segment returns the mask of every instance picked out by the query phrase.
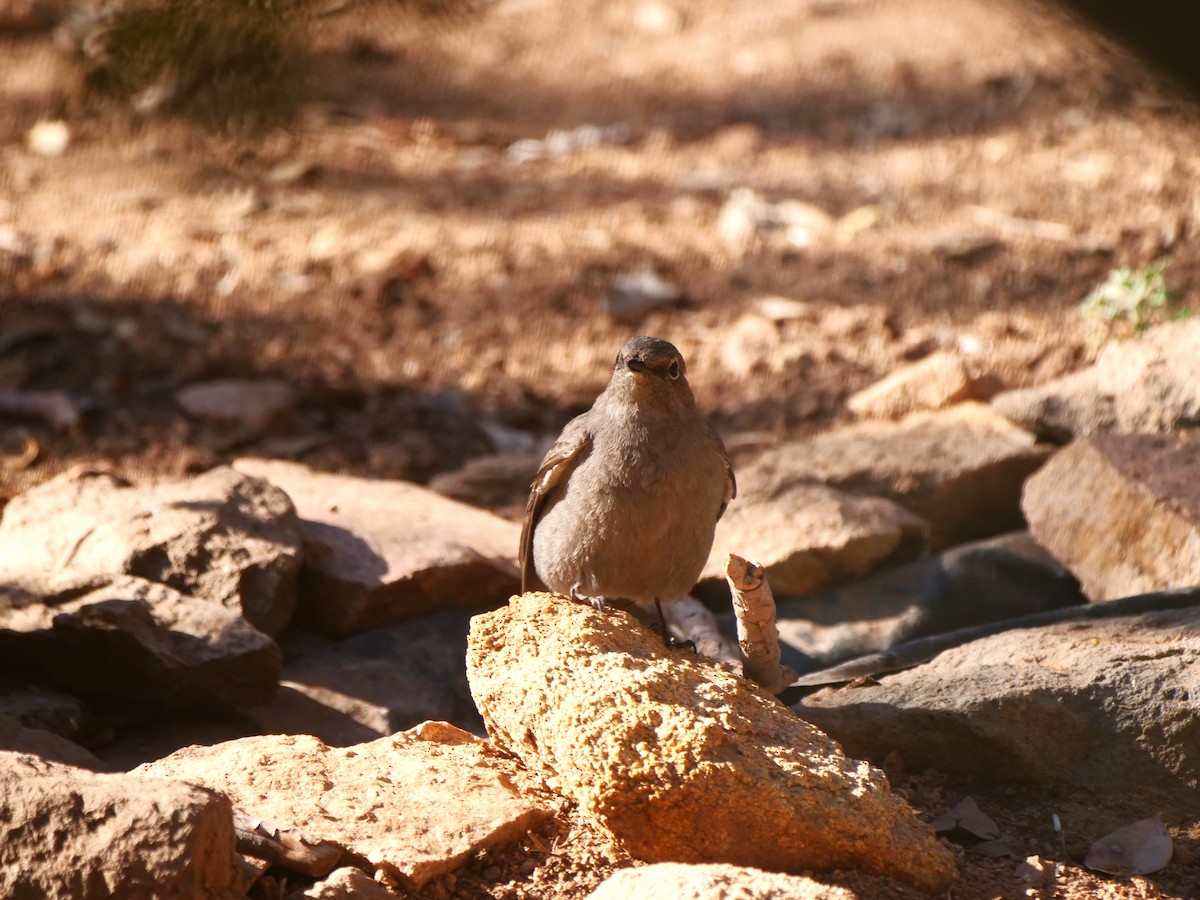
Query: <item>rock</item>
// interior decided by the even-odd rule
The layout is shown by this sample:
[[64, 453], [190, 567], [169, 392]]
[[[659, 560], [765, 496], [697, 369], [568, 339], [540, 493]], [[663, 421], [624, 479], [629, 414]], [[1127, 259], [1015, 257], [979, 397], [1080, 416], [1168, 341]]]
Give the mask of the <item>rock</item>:
[[0, 679], [0, 715], [10, 716], [26, 727], [46, 730], [76, 742], [95, 730], [95, 723], [88, 709], [78, 698], [64, 692], [25, 681], [10, 679]]
[[1185, 432], [1173, 435], [1112, 435], [1078, 440], [1062, 450], [1025, 487], [1023, 505], [1033, 536], [1076, 575], [1088, 597], [1094, 601], [1200, 584], [1200, 486], [1195, 477], [1200, 468], [1200, 433]]
[[[783, 598], [776, 604], [783, 662], [801, 674], [928, 635], [1086, 602], [1070, 574], [1025, 532], [1016, 533], [956, 547], [944, 553], [882, 571], [840, 587], [799, 598]], [[731, 637], [737, 634], [732, 612], [720, 617], [721, 632]]]
[[448, 608], [499, 603], [519, 589], [519, 574], [516, 564], [520, 526], [411, 483], [322, 474], [296, 463], [240, 458], [234, 468], [278, 485], [294, 500], [301, 519], [305, 553], [299, 600], [302, 614], [325, 633], [341, 637]]
[[742, 187], [732, 191], [719, 213], [716, 227], [718, 236], [730, 251], [743, 253], [748, 250], [759, 233], [773, 230], [782, 232], [788, 245], [795, 247], [808, 247], [830, 236], [834, 230], [835, 222], [832, 216], [822, 208], [806, 202], [792, 199], [772, 202], [750, 189]]
[[24, 36], [46, 31], [52, 28], [59, 19], [61, 12], [57, 4], [49, 0], [0, 0], [0, 35], [9, 35]]
[[234, 830], [230, 803], [217, 792], [177, 781], [118, 774], [99, 774], [54, 763], [26, 754], [0, 751], [0, 896], [16, 898], [60, 898], [64, 900], [152, 897], [163, 900], [234, 897], [237, 880]]
[[523, 452], [504, 453], [471, 459], [457, 470], [440, 474], [429, 480], [429, 488], [453, 499], [492, 509], [511, 510], [518, 515], [522, 513], [530, 492], [530, 488], [547, 448]]
[[396, 900], [397, 894], [358, 869], [344, 867], [336, 869], [327, 877], [319, 881], [299, 896], [312, 900]]
[[[797, 484], [822, 483], [851, 494], [883, 496], [930, 521], [933, 547], [938, 548], [1021, 528], [1020, 491], [1024, 480], [1044, 462], [1050, 448], [1036, 445], [1033, 436], [982, 404], [969, 401], [941, 411], [917, 412], [897, 422], [865, 421], [824, 433], [809, 440], [786, 443], [767, 451], [737, 473], [742, 494], [735, 503], [781, 492]], [[742, 547], [742, 555], [755, 560], [755, 547]]]
[[300, 565], [300, 525], [292, 504], [282, 491], [260, 480], [220, 466], [192, 479], [133, 487], [103, 472], [60, 476], [15, 498], [5, 507], [0, 522], [0, 576], [66, 571], [87, 575], [134, 575], [171, 586], [184, 594], [228, 606], [271, 635], [287, 625], [295, 606], [296, 580]]
[[718, 864], [699, 864], [659, 863], [653, 865], [620, 870], [608, 878], [588, 896], [588, 900], [626, 900], [635, 896], [639, 900], [727, 900], [734, 897], [740, 900], [854, 900], [857, 895], [844, 888], [822, 884], [807, 877], [767, 872], [759, 869]]
[[735, 500], [717, 526], [713, 548], [702, 574], [707, 594], [724, 585], [726, 555], [732, 552], [765, 566], [773, 590], [777, 596], [805, 595], [869, 571], [887, 559], [916, 555], [930, 527], [927, 522], [892, 501], [877, 497], [857, 497], [820, 484], [794, 482], [783, 484], [777, 492], [754, 491]]
[[1093, 366], [1038, 386], [1001, 393], [992, 399], [994, 408], [1030, 430], [1059, 440], [1102, 432], [1130, 433], [1149, 432], [1158, 433], [1200, 425], [1200, 320], [1195, 319], [1156, 326], [1137, 339], [1105, 345]]
[[481, 610], [453, 610], [371, 631], [303, 657], [285, 667], [280, 692], [271, 705], [250, 712], [263, 733], [309, 733], [334, 746], [345, 746], [392, 734], [432, 719], [448, 721], [464, 729], [483, 734], [483, 724], [470, 696], [464, 661], [470, 616]]
[[39, 156], [51, 158], [62, 156], [69, 147], [71, 136], [70, 129], [66, 122], [59, 120], [43, 120], [35, 123], [26, 134], [26, 146], [31, 153]]
[[498, 848], [522, 836], [552, 814], [549, 810], [519, 795], [513, 785], [527, 780], [517, 764], [478, 738], [444, 723], [428, 723], [416, 729], [348, 748], [331, 748], [308, 735], [249, 737], [209, 747], [193, 746], [134, 770], [139, 774], [177, 778], [219, 790], [230, 798], [235, 808], [249, 815], [305, 831], [320, 839], [336, 842], [371, 863], [386, 878], [414, 891], [436, 876], [450, 872], [481, 851]]
[[234, 422], [251, 429], [263, 429], [277, 417], [293, 408], [296, 402], [296, 394], [291, 384], [281, 379], [222, 379], [187, 385], [176, 392], [175, 401], [185, 413], [195, 418]]
[[57, 734], [43, 729], [27, 727], [11, 716], [0, 714], [0, 751], [10, 751], [22, 754], [32, 754], [48, 760], [95, 771], [103, 771], [109, 768], [103, 761], [84, 748]]
[[43, 681], [74, 694], [172, 708], [184, 706], [214, 707], [259, 705], [274, 695], [282, 665], [278, 645], [235, 613], [216, 604], [197, 602], [162, 584], [130, 576], [97, 576], [82, 578], [69, 574], [20, 579], [11, 577], [0, 583], [0, 675]]
[[778, 372], [786, 362], [778, 350], [784, 339], [776, 322], [756, 312], [747, 312], [724, 331], [719, 359], [723, 367], [733, 376], [740, 379]]
[[603, 310], [614, 321], [625, 324], [636, 324], [649, 312], [674, 305], [682, 299], [683, 293], [679, 287], [663, 278], [654, 268], [648, 266], [616, 276], [604, 300]]
[[948, 650], [927, 664], [885, 676], [877, 683], [846, 690], [823, 689], [792, 708], [844, 745], [849, 753], [877, 760], [896, 752], [910, 771], [932, 767], [945, 773], [1003, 780], [1099, 785], [1115, 794], [1159, 788], [1179, 798], [1200, 788], [1200, 715], [1193, 700], [1200, 663], [1200, 609], [1196, 608], [1011, 631]]
[[599, 611], [549, 594], [533, 593], [513, 598], [509, 606], [474, 618], [468, 646], [468, 679], [491, 736], [610, 832], [632, 856], [650, 862], [721, 862], [784, 871], [853, 866], [891, 875], [930, 890], [946, 885], [955, 875], [953, 856], [891, 791], [880, 771], [845, 757], [834, 743], [739, 677], [686, 653], [667, 653], [661, 638], [618, 610]]
[[988, 388], [978, 379], [973, 377], [961, 358], [954, 354], [939, 351], [893, 372], [877, 382], [851, 395], [846, 402], [847, 408], [857, 416], [865, 418], [895, 419], [916, 411], [942, 409], [967, 400], [984, 398]]
[[636, 30], [648, 35], [659, 36], [675, 34], [683, 30], [685, 22], [683, 14], [676, 8], [663, 3], [655, 2], [643, 2], [636, 7], [633, 13], [633, 23]]

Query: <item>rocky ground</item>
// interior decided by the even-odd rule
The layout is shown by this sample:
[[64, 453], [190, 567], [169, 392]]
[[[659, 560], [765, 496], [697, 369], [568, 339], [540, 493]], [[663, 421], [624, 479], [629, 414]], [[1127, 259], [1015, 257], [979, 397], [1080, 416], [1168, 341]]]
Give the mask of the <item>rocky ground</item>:
[[[216, 133], [183, 117], [125, 112], [87, 97], [61, 38], [39, 26], [0, 34], [0, 659], [0, 745], [5, 779], [11, 809], [63, 818], [61, 868], [33, 865], [44, 846], [0, 841], [0, 893], [56, 891], [52, 877], [127, 858], [107, 838], [153, 818], [130, 800], [157, 774], [187, 836], [164, 847], [148, 877], [236, 896], [255, 880], [233, 854], [230, 809], [306, 832], [340, 854], [342, 891], [368, 891], [354, 872], [375, 873], [428, 897], [585, 897], [617, 869], [681, 855], [632, 834], [610, 810], [661, 790], [647, 808], [729, 820], [711, 795], [668, 790], [675, 751], [695, 762], [718, 745], [643, 750], [639, 777], [588, 763], [570, 748], [588, 737], [549, 715], [589, 697], [553, 697], [530, 715], [560, 743], [531, 748], [464, 668], [470, 614], [502, 604], [515, 588], [516, 517], [543, 444], [601, 388], [618, 345], [632, 332], [664, 335], [685, 351], [694, 390], [729, 443], [742, 485], [699, 593], [728, 639], [732, 626], [719, 572], [725, 549], [765, 562], [780, 605], [785, 662], [804, 672], [934, 633], [1146, 593], [1156, 609], [981, 638], [914, 669], [783, 699], [890, 778], [898, 815], [926, 825], [971, 796], [991, 821], [938, 828], [957, 856], [956, 897], [1190, 897], [1200, 895], [1196, 606], [1185, 592], [1200, 575], [1196, 471], [1200, 335], [1185, 315], [1196, 307], [1196, 110], [1134, 61], [1050, 8], [1034, 4], [803, 2], [746, 10], [719, 0], [676, 4], [501, 2], [431, 20], [372, 4], [321, 19], [297, 118], [269, 132]], [[944, 870], [930, 829], [911, 846], [848, 854], [837, 835], [882, 818], [826, 784], [836, 821], [784, 865], [865, 897], [914, 897]], [[1150, 875], [1087, 857], [1097, 837], [1161, 813], [1175, 857]], [[426, 771], [443, 764], [447, 791], [421, 800], [478, 826], [419, 846], [395, 822], [414, 821], [411, 766]], [[256, 896], [338, 896], [291, 863], [254, 881]], [[662, 704], [672, 728], [704, 731], [707, 712], [672, 694]], [[283, 758], [299, 742], [260, 734], [317, 734], [286, 773], [222, 760]], [[1079, 303], [1118, 266], [1136, 270], [1110, 293], [1109, 320]], [[681, 883], [767, 876], [651, 869], [677, 897]], [[457, 777], [495, 792], [497, 809], [459, 810]], [[354, 745], [400, 789], [365, 783], [342, 748]], [[429, 719], [496, 734], [502, 754], [451, 728], [404, 732]], [[723, 714], [759, 722], [752, 702], [730, 688]], [[337, 787], [323, 809], [302, 806], [314, 780]], [[739, 754], [800, 719], [754, 726]], [[1167, 305], [1155, 307], [1154, 261], [1166, 260]], [[822, 767], [801, 757], [783, 766], [801, 783]], [[797, 879], [760, 895], [821, 896]]]

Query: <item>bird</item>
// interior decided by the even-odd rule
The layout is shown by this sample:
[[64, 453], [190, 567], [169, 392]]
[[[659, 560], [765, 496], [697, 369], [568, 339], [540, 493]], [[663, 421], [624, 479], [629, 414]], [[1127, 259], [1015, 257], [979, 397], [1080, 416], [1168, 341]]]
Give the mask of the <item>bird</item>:
[[626, 341], [617, 355], [609, 383], [590, 409], [571, 420], [546, 454], [533, 481], [523, 521], [519, 552], [523, 592], [545, 588], [601, 609], [614, 599], [655, 606], [666, 638], [661, 603], [683, 598], [695, 585], [711, 550], [716, 524], [736, 494], [736, 479], [723, 441], [699, 409], [686, 377], [686, 363], [676, 347], [660, 338], [639, 335]]

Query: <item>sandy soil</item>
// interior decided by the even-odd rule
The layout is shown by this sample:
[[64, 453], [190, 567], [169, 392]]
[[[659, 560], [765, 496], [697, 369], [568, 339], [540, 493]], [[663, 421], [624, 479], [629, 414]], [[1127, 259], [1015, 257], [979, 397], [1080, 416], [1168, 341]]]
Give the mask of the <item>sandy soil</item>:
[[[0, 37], [0, 389], [66, 390], [85, 412], [81, 426], [63, 432], [35, 419], [0, 418], [0, 501], [73, 465], [110, 465], [132, 475], [192, 472], [242, 453], [290, 456], [323, 468], [423, 480], [487, 452], [529, 448], [592, 401], [621, 342], [633, 332], [664, 335], [685, 351], [692, 384], [739, 459], [764, 444], [845, 421], [844, 398], [899, 365], [940, 348], [962, 353], [1008, 386], [1031, 383], [1086, 364], [1110, 330], [1077, 312], [1078, 301], [1115, 266], [1171, 259], [1168, 280], [1182, 309], [1197, 309], [1200, 129], [1196, 111], [1130, 59], [1042, 5], [961, 0], [792, 0], [786, 3], [501, 0], [481, 10], [461, 9], [434, 22], [374, 5], [319, 22], [304, 103], [289, 127], [231, 137], [167, 116], [142, 117], [89, 104], [52, 36]], [[932, 775], [897, 780], [931, 815], [969, 792], [1033, 851], [1070, 862], [1098, 829], [1154, 813], [1132, 798], [951, 785]], [[445, 896], [578, 897], [614, 862], [578, 822], [548, 856], [534, 848], [466, 873]], [[298, 400], [266, 429], [191, 420], [176, 407], [174, 391], [193, 381], [280, 376], [298, 389]], [[1131, 898], [1200, 896], [1196, 811], [1172, 818], [1184, 859], [1153, 879], [1100, 878], [1070, 864], [1055, 896]], [[966, 855], [956, 898], [1022, 896], [1010, 860]], [[651, 269], [679, 293], [666, 308], [614, 314], [617, 278]], [[32, 152], [25, 138], [41, 119], [64, 119], [71, 143], [58, 157]], [[776, 218], [748, 234], [735, 202], [749, 190]], [[837, 876], [869, 897], [910, 896], [876, 880]], [[1064, 849], [1046, 825], [1052, 812], [1078, 824]], [[528, 858], [556, 872], [531, 887]]]

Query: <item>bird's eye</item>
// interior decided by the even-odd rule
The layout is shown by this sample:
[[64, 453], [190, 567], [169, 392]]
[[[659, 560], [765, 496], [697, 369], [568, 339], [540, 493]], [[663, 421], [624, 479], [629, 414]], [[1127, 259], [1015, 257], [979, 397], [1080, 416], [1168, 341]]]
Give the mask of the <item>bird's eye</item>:
[[679, 378], [681, 373], [678, 361], [672, 361], [668, 368], [668, 372], [671, 379], [675, 380]]

